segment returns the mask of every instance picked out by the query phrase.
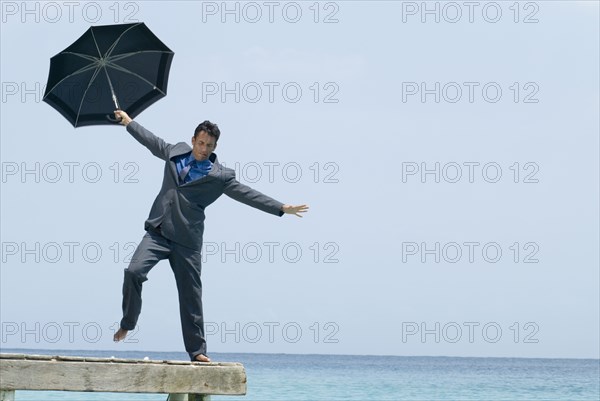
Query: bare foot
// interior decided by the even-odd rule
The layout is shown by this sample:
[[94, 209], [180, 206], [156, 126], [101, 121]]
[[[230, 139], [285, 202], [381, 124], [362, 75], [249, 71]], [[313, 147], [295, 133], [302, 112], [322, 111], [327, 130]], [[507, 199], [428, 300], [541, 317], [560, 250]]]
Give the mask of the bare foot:
[[114, 342], [118, 342], [123, 340], [126, 336], [128, 332], [127, 330], [120, 328], [119, 329], [116, 333], [115, 333], [113, 338]]
[[206, 356], [202, 354], [198, 354], [200, 355], [196, 355], [195, 360], [201, 362], [211, 362], [209, 358]]

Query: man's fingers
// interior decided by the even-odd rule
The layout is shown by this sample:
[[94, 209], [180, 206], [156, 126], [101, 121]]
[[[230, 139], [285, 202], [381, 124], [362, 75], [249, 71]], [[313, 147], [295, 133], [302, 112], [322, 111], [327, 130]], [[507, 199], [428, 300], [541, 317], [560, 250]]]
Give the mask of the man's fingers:
[[302, 213], [306, 213], [308, 209], [308, 206], [304, 205], [296, 207], [295, 215], [302, 218], [303, 216], [300, 214]]
[[285, 205], [287, 206], [283, 209], [285, 213], [292, 214], [293, 214], [299, 217], [304, 217], [300, 215], [300, 213], [304, 213], [308, 211], [308, 207], [307, 205], [303, 205], [297, 206]]

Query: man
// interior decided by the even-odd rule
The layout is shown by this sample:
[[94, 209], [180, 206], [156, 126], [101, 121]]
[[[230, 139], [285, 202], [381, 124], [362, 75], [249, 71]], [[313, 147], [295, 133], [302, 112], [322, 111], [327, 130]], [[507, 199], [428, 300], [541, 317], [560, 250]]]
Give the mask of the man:
[[204, 209], [224, 193], [233, 199], [274, 215], [293, 214], [299, 217], [309, 209], [307, 205], [293, 206], [282, 203], [238, 182], [234, 171], [221, 165], [214, 152], [221, 132], [216, 124], [206, 121], [197, 127], [191, 140], [192, 148], [185, 143], [169, 144], [134, 121], [124, 111], [116, 110], [114, 115], [133, 137], [158, 157], [165, 161], [165, 166], [162, 187], [153, 204], [148, 218], [145, 223], [146, 233], [138, 246], [124, 275], [123, 294], [123, 315], [119, 329], [114, 336], [114, 341], [121, 341], [136, 325], [141, 309], [141, 297], [142, 283], [147, 280], [147, 274], [160, 260], [168, 259], [175, 276], [179, 296], [180, 316], [185, 347], [192, 361], [211, 362], [207, 356], [202, 307], [201, 260], [202, 237], [204, 229]]

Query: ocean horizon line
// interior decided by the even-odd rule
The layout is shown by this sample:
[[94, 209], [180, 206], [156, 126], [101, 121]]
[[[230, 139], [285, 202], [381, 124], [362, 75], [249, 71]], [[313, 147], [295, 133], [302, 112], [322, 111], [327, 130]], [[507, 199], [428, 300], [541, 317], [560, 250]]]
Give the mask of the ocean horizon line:
[[[512, 356], [476, 356], [454, 355], [402, 355], [380, 354], [346, 354], [328, 353], [324, 354], [320, 353], [293, 353], [275, 352], [271, 353], [263, 352], [228, 352], [216, 351], [209, 354], [214, 355], [258, 355], [262, 356], [266, 355], [279, 356], [283, 355], [288, 356], [308, 356], [331, 357], [366, 357], [389, 358], [435, 358], [439, 359], [446, 358], [477, 359], [513, 359], [536, 360], [566, 360], [589, 361], [598, 361], [600, 364], [600, 358], [578, 357], [534, 357]], [[56, 352], [64, 351], [70, 353], [76, 352], [89, 353], [134, 353], [141, 354], [145, 353], [162, 354], [178, 354], [187, 355], [186, 351], [168, 351], [146, 350], [126, 350], [104, 349], [86, 349], [46, 348], [24, 348], [0, 347], [0, 353], [19, 353], [36, 355], [29, 351]]]

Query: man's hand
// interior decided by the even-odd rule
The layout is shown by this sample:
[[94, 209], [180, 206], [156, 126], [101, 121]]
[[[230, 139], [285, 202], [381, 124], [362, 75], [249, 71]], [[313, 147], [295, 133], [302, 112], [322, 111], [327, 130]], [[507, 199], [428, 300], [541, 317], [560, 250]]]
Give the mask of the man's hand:
[[127, 113], [121, 110], [116, 110], [114, 111], [115, 117], [119, 122], [121, 124], [125, 126], [127, 126], [132, 120]]
[[307, 205], [303, 205], [295, 206], [285, 204], [285, 205], [282, 206], [282, 211], [287, 214], [293, 214], [299, 217], [304, 217], [299, 213], [305, 213], [307, 212], [309, 208]]

